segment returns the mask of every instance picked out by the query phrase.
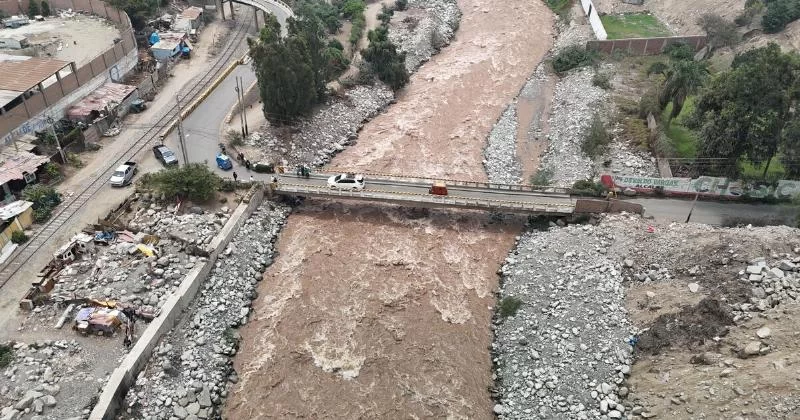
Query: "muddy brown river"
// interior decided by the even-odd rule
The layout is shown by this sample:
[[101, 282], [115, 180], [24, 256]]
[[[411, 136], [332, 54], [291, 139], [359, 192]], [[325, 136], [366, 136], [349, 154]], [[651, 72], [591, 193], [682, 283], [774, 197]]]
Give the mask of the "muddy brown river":
[[[243, 345], [234, 362], [240, 378], [225, 407], [225, 418], [491, 418], [490, 323], [499, 268], [521, 228], [519, 221], [492, 222], [487, 214], [475, 212], [415, 211], [391, 207], [318, 201], [305, 204], [291, 215], [278, 244], [280, 254], [261, 282], [252, 320], [242, 329]], [[460, 0], [463, 17], [454, 42], [413, 74], [411, 84], [399, 95], [397, 103], [363, 127], [356, 145], [339, 154], [331, 165], [380, 172], [485, 180], [482, 154], [488, 132], [507, 104], [512, 100], [552, 43], [552, 15], [541, 0]]]

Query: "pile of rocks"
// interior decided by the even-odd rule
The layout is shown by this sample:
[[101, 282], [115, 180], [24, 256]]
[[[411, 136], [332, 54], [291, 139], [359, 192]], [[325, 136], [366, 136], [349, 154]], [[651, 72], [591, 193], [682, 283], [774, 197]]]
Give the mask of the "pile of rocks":
[[582, 152], [582, 145], [588, 128], [594, 115], [602, 110], [608, 95], [606, 91], [592, 84], [594, 70], [587, 68], [571, 71], [558, 82], [555, 91], [549, 124], [550, 130], [548, 136], [549, 144], [548, 149], [542, 159], [541, 167], [552, 171], [551, 184], [568, 188], [576, 181], [593, 177], [593, 161]]
[[205, 261], [204, 250], [228, 220], [230, 210], [226, 206], [216, 212], [207, 213], [196, 207], [189, 208], [190, 213], [178, 215], [172, 210], [151, 202], [147, 198], [143, 207], [138, 210], [129, 225], [132, 229], [141, 230], [142, 234], [159, 236], [159, 242], [153, 246], [157, 255], [147, 257], [137, 249], [138, 244], [125, 241], [118, 241], [108, 246], [97, 245], [77, 261], [65, 267], [59, 275], [51, 296], [57, 301], [81, 297], [116, 300], [137, 305], [160, 307], [171, 292], [177, 288], [188, 271]]
[[495, 340], [492, 346], [494, 354], [497, 404], [493, 410], [503, 419], [560, 418], [621, 418], [634, 408], [625, 406], [620, 399], [629, 393], [624, 381], [630, 370], [632, 348], [628, 343], [631, 331], [624, 304], [622, 265], [606, 256], [613, 238], [606, 230], [590, 225], [584, 225], [529, 232], [518, 239], [517, 246], [501, 268], [502, 282], [498, 314], [494, 322]]
[[656, 159], [649, 153], [631, 147], [619, 141], [616, 141], [611, 143], [607, 151], [601, 159], [602, 163], [598, 168], [598, 172], [610, 172], [616, 175], [651, 177], [659, 177], [659, 172], [656, 163]]
[[[770, 267], [764, 257], [751, 260], [746, 269], [739, 272], [739, 279], [751, 285], [751, 297], [749, 302], [740, 303], [732, 305], [733, 309], [738, 312], [734, 320], [748, 319], [752, 317], [753, 312], [763, 312], [778, 305], [787, 300], [797, 301], [800, 296], [800, 256], [796, 255], [786, 254], [782, 258]], [[800, 254], [800, 249], [796, 249], [794, 254]]]
[[128, 392], [124, 407], [127, 411], [122, 417], [152, 419], [171, 418], [219, 418], [219, 409], [227, 393], [228, 382], [237, 382], [237, 375], [232, 369], [232, 356], [237, 352], [238, 334], [234, 328], [247, 322], [252, 300], [256, 298], [256, 287], [267, 267], [272, 264], [275, 253], [274, 244], [290, 210], [288, 207], [265, 203], [259, 207], [243, 225], [223, 253], [181, 323], [162, 340], [148, 364], [137, 379], [135, 387]]
[[59, 394], [62, 390], [62, 384], [69, 381], [82, 381], [86, 379], [83, 375], [76, 375], [70, 365], [65, 362], [67, 358], [81, 351], [81, 347], [74, 341], [58, 340], [30, 344], [20, 343], [7, 343], [3, 347], [13, 349], [13, 357], [0, 378], [0, 400], [1, 404], [0, 419], [7, 420], [22, 418], [66, 418], [57, 406]]
[[[402, 52], [406, 52], [406, 68], [411, 73], [427, 61], [441, 49], [450, 43], [460, 22], [461, 13], [456, 0], [411, 0], [408, 5], [409, 12], [396, 12], [392, 22], [389, 38], [398, 48]], [[415, 9], [421, 9], [424, 13], [418, 13]]]
[[574, 3], [571, 16], [573, 16], [568, 23], [564, 23], [563, 20], [558, 20], [557, 24], [558, 34], [551, 52], [554, 54], [572, 46], [585, 46], [587, 41], [596, 40], [596, 38], [591, 27], [588, 22], [579, 3]]
[[493, 127], [488, 138], [488, 143], [484, 153], [484, 167], [490, 182], [508, 184], [519, 184], [521, 180], [522, 168], [516, 153], [517, 146], [516, 141], [518, 122], [515, 104], [510, 104]]

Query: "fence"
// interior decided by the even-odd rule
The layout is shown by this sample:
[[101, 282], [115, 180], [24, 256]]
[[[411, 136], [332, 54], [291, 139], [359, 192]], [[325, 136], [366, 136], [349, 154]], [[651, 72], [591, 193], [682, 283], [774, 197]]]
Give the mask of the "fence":
[[613, 40], [596, 40], [588, 41], [586, 45], [587, 49], [599, 51], [608, 54], [612, 54], [617, 51], [621, 51], [633, 55], [656, 55], [662, 53], [665, 48], [669, 45], [677, 43], [685, 43], [693, 47], [696, 52], [706, 46], [707, 38], [703, 35], [695, 36], [658, 37], [654, 38], [637, 38]]
[[[75, 11], [90, 13], [110, 20], [118, 24], [121, 29], [120, 39], [109, 48], [81, 67], [77, 67], [73, 64], [61, 70], [56, 81], [40, 90], [33, 86], [34, 95], [26, 99], [23, 104], [17, 106], [0, 116], [0, 132], [3, 136], [0, 143], [8, 145], [19, 136], [44, 129], [48, 125], [47, 118], [39, 114], [57, 104], [66, 98], [70, 101], [80, 99], [79, 93], [87, 94], [82, 89], [88, 84], [97, 84], [96, 77], [104, 75], [114, 81], [121, 81], [131, 66], [127, 65], [119, 66], [137, 47], [132, 26], [127, 14], [110, 6], [99, 0], [49, 0], [51, 7], [57, 9], [71, 9]], [[14, 8], [7, 1], [0, 1], [0, 9], [9, 12]], [[27, 0], [14, 3], [14, 7], [18, 4], [27, 8]], [[51, 115], [56, 118], [62, 115]], [[19, 13], [16, 9], [12, 13]]]

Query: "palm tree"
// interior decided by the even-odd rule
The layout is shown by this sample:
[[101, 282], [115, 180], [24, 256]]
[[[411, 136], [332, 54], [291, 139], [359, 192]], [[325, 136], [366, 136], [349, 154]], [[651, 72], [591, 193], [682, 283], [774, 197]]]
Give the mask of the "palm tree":
[[696, 92], [704, 83], [707, 79], [709, 73], [706, 62], [697, 62], [690, 60], [674, 60], [665, 73], [666, 78], [659, 96], [659, 102], [661, 109], [665, 109], [668, 103], [672, 102], [673, 106], [667, 124], [671, 123], [672, 119], [680, 115], [682, 109], [685, 101], [688, 96]]

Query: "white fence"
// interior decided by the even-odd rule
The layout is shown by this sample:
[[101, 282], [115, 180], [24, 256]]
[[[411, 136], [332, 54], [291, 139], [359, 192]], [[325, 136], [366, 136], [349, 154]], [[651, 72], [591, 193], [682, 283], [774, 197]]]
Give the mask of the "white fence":
[[598, 13], [594, 5], [591, 0], [581, 0], [581, 4], [585, 14], [588, 18], [595, 35], [598, 40], [607, 40], [607, 34], [603, 25], [601, 21]]

